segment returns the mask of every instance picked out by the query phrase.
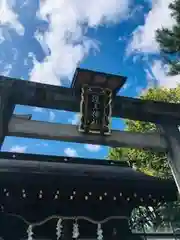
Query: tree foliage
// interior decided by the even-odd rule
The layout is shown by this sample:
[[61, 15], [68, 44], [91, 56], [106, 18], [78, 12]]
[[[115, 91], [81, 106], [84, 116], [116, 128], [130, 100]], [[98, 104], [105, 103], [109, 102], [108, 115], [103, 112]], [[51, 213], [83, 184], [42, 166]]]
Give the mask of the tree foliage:
[[180, 0], [175, 0], [168, 6], [171, 10], [171, 15], [175, 22], [174, 27], [173, 25], [172, 29], [164, 28], [157, 30], [156, 38], [160, 46], [161, 52], [162, 55], [164, 59], [169, 66], [169, 74], [172, 75], [178, 75], [180, 72]]
[[[155, 176], [163, 178], [172, 178], [172, 176], [168, 163], [167, 157], [165, 153], [158, 153], [154, 152], [135, 149], [117, 148], [113, 148], [115, 149], [110, 149], [108, 158], [114, 160], [126, 160], [134, 164], [135, 168], [149, 175]], [[157, 232], [162, 229], [168, 229], [168, 225], [171, 229], [168, 219], [173, 222], [174, 229], [179, 229], [180, 204], [179, 200], [178, 202], [168, 203], [161, 206], [158, 206], [153, 209], [152, 218], [150, 219], [149, 211], [143, 208], [138, 208], [133, 210], [132, 216], [132, 220], [134, 220], [134, 229], [139, 229], [146, 228], [151, 230]], [[141, 96], [141, 99], [146, 99], [160, 101], [176, 103], [180, 103], [180, 86], [178, 86], [174, 89], [158, 88], [146, 90], [148, 91], [145, 94]], [[151, 123], [131, 120], [126, 120], [126, 131], [139, 132], [151, 132], [157, 130], [155, 125]], [[141, 213], [139, 216], [139, 210], [141, 209]], [[176, 227], [176, 221], [178, 225]]]
[[[167, 155], [164, 153], [157, 153], [149, 150], [149, 151], [134, 149], [117, 148], [115, 149], [110, 149], [108, 158], [114, 160], [126, 160], [133, 164], [137, 169], [147, 174], [164, 178], [172, 178], [172, 176], [168, 163]], [[180, 0], [172, 0], [172, 3], [168, 6], [171, 10], [171, 15], [175, 22], [174, 26], [170, 29], [164, 28], [157, 30], [156, 35], [157, 42], [159, 43], [161, 56], [168, 67], [168, 75], [176, 75], [180, 74]], [[169, 219], [174, 222], [178, 223], [180, 214], [180, 202], [178, 201], [175, 203], [167, 203], [162, 206], [158, 206], [154, 209], [154, 213], [155, 213], [151, 219], [149, 219], [150, 215], [145, 209], [141, 209], [141, 214], [138, 213], [139, 209], [134, 209], [134, 213], [132, 213], [132, 219], [134, 219], [134, 223], [139, 227], [143, 224], [144, 228], [146, 224], [148, 228], [152, 225], [151, 227], [160, 228], [166, 228], [167, 223], [166, 219]], [[180, 86], [178, 86], [174, 89], [158, 88], [150, 89], [144, 94], [139, 98], [144, 99], [168, 102], [176, 103], [180, 103]], [[138, 121], [126, 120], [126, 131], [139, 132], [147, 132], [158, 131], [155, 125], [151, 123], [144, 122]], [[175, 229], [179, 229], [179, 223], [177, 226], [173, 224]]]
[[[114, 160], [123, 160], [125, 159], [131, 163], [139, 170], [147, 174], [164, 178], [170, 178], [172, 177], [170, 169], [168, 165], [167, 157], [165, 153], [148, 151], [134, 149], [118, 148], [110, 149], [108, 158]], [[149, 89], [145, 94], [140, 97], [142, 99], [146, 99], [160, 101], [176, 103], [180, 103], [180, 86], [173, 89], [159, 88]], [[126, 131], [137, 132], [144, 132], [142, 133], [148, 132], [157, 131], [156, 127], [154, 124], [147, 122], [128, 120], [126, 120]]]

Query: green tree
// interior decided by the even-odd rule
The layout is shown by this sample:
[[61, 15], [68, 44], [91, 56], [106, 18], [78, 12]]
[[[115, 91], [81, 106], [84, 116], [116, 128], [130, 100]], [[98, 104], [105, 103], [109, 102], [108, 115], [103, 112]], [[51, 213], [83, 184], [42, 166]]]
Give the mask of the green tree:
[[[147, 174], [164, 178], [168, 178], [172, 177], [170, 169], [168, 165], [167, 157], [165, 153], [158, 152], [147, 151], [136, 149], [114, 148], [115, 149], [110, 149], [108, 158], [114, 160], [123, 160], [125, 159], [131, 163], [139, 170]], [[139, 98], [146, 99], [160, 101], [176, 103], [180, 103], [180, 86], [173, 89], [159, 88], [150, 89], [144, 94]], [[146, 132], [157, 131], [156, 127], [154, 124], [147, 122], [128, 120], [126, 120], [126, 131], [137, 132]]]
[[161, 54], [163, 57], [166, 63], [168, 63], [169, 67], [169, 74], [171, 75], [175, 75], [180, 74], [180, 0], [175, 0], [169, 5], [169, 9], [170, 7], [172, 13], [171, 14], [172, 18], [176, 21], [172, 29], [163, 28], [158, 30], [156, 34], [156, 38], [160, 46]]
[[[108, 158], [114, 160], [126, 160], [133, 164], [137, 169], [149, 175], [156, 176], [163, 178], [172, 178], [171, 170], [169, 168], [166, 154], [157, 152], [147, 151], [137, 149], [121, 148], [113, 148], [115, 149], [110, 149]], [[180, 204], [179, 201], [174, 203], [168, 203], [161, 206], [158, 206], [153, 209], [153, 213], [146, 208], [141, 207], [134, 210], [132, 214], [132, 223], [134, 220], [133, 226], [137, 226], [133, 229], [139, 229], [145, 228], [157, 231], [161, 229], [165, 229], [170, 228], [171, 224], [168, 223], [167, 219], [171, 219], [172, 222], [175, 229], [179, 228]], [[141, 99], [146, 99], [160, 101], [176, 103], [180, 103], [180, 86], [173, 89], [159, 88], [149, 89], [145, 94], [141, 96]], [[139, 132], [145, 132], [157, 131], [156, 126], [152, 123], [137, 121], [130, 120], [126, 120], [126, 131]]]
[[[126, 159], [130, 162], [139, 170], [147, 174], [164, 178], [172, 178], [172, 176], [168, 163], [167, 157], [165, 153], [157, 153], [150, 151], [146, 151], [134, 149], [117, 148], [115, 149], [110, 149], [108, 158], [115, 160], [122, 160]], [[171, 13], [172, 18], [176, 21], [172, 29], [163, 28], [159, 29], [156, 33], [156, 37], [158, 44], [159, 42], [161, 56], [169, 68], [168, 75], [176, 75], [180, 74], [180, 0], [172, 0], [172, 2], [169, 6]], [[175, 221], [179, 221], [180, 211], [180, 203], [179, 201], [175, 203], [168, 203], [163, 206], [158, 207], [154, 209], [155, 213], [154, 218], [149, 219], [150, 215], [145, 209], [134, 209], [134, 213], [132, 215], [132, 220], [133, 218], [136, 225], [137, 223], [139, 228], [143, 221], [143, 226], [148, 225], [148, 229], [150, 226], [157, 228], [166, 226], [166, 222], [162, 219], [170, 219], [174, 222]], [[173, 89], [157, 88], [153, 89], [149, 89], [145, 94], [141, 96], [141, 99], [145, 99], [177, 103], [180, 103], [180, 86], [176, 87], [178, 88]], [[144, 132], [157, 131], [155, 124], [145, 122], [126, 120], [126, 130], [136, 132]], [[173, 224], [175, 228], [179, 228], [179, 225], [175, 225]]]

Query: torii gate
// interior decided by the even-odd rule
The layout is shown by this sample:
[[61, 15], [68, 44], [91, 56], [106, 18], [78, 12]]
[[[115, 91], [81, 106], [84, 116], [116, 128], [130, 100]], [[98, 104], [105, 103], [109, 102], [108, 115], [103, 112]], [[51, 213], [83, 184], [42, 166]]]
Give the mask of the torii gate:
[[[0, 79], [0, 147], [2, 146], [5, 136], [14, 136], [34, 138], [54, 140], [59, 140], [83, 143], [88, 143], [104, 145], [112, 147], [127, 147], [143, 149], [149, 149], [156, 151], [166, 152], [169, 154], [168, 158], [171, 169], [179, 191], [180, 193], [180, 136], [178, 128], [180, 121], [180, 104], [167, 103], [147, 100], [143, 100], [127, 97], [119, 96], [115, 96], [117, 91], [122, 87], [126, 80], [125, 77], [107, 74], [81, 69], [77, 69], [74, 78], [71, 88], [53, 86], [1, 76]], [[80, 93], [76, 90], [83, 84], [87, 83], [92, 86], [92, 82], [99, 78], [97, 85], [102, 84], [102, 76], [109, 81], [109, 86], [105, 83], [104, 87], [114, 88], [114, 95], [112, 98], [112, 116], [155, 123], [160, 131], [152, 133], [136, 133], [121, 131], [112, 131], [110, 136], [95, 135], [89, 134], [84, 135], [77, 131], [76, 126], [61, 124], [54, 124], [46, 122], [34, 121], [26, 118], [28, 116], [20, 116], [12, 115], [16, 104], [63, 110], [75, 112], [80, 112]]]
[[[79, 233], [77, 221], [87, 220], [97, 226], [97, 240], [103, 240], [102, 228], [101, 223], [110, 222], [104, 226], [105, 238], [119, 239], [125, 236], [130, 240], [135, 238], [128, 226], [129, 215], [133, 208], [142, 204], [155, 204], [159, 202], [171, 202], [177, 199], [177, 191], [174, 181], [154, 178], [135, 171], [127, 167], [125, 162], [109, 161], [91, 161], [87, 159], [70, 158], [30, 154], [19, 154], [0, 152], [0, 183], [1, 187], [0, 192], [1, 199], [0, 206], [1, 229], [2, 235], [10, 239], [23, 235], [24, 225], [28, 225], [28, 240], [32, 240], [33, 227], [44, 225], [46, 221], [58, 219], [56, 231], [57, 239], [79, 239]], [[180, 119], [180, 104], [176, 104], [144, 100], [119, 96], [115, 96], [126, 80], [124, 77], [77, 68], [71, 88], [59, 87], [0, 76], [0, 147], [2, 146], [5, 136], [12, 136], [64, 141], [71, 142], [96, 144], [114, 147], [126, 147], [142, 149], [149, 149], [153, 151], [167, 152], [170, 166], [179, 191], [180, 193], [180, 166], [179, 162], [180, 150], [180, 137], [178, 126]], [[32, 115], [15, 115], [13, 112], [16, 104], [63, 110], [81, 113], [79, 127], [71, 125], [30, 120]], [[151, 122], [157, 125], [159, 132], [143, 133], [135, 133], [110, 129], [110, 120], [111, 116]], [[7, 228], [9, 224], [9, 218], [8, 210], [12, 211], [16, 219], [11, 221], [11, 225], [16, 226], [18, 220], [23, 220], [16, 231], [16, 235]], [[96, 228], [89, 228], [87, 224], [81, 226], [82, 236], [92, 236]], [[51, 222], [49, 227], [39, 230], [39, 236], [46, 233], [54, 236], [54, 227], [51, 233]], [[73, 221], [73, 238], [71, 234], [71, 227], [68, 222], [62, 226], [63, 219]], [[36, 218], [46, 217], [43, 215], [50, 215], [45, 221], [35, 222]], [[94, 213], [95, 218], [105, 218], [100, 220], [86, 218]], [[22, 215], [28, 216], [29, 221], [33, 219], [33, 224], [23, 219]], [[64, 214], [63, 218], [51, 214], [57, 212]], [[87, 214], [85, 218], [76, 214]], [[111, 208], [107, 208], [106, 204], [111, 204]], [[62, 227], [65, 234], [62, 237]], [[77, 191], [70, 188], [77, 187]], [[92, 211], [95, 205], [97, 210]], [[115, 185], [115, 179], [119, 179]]]

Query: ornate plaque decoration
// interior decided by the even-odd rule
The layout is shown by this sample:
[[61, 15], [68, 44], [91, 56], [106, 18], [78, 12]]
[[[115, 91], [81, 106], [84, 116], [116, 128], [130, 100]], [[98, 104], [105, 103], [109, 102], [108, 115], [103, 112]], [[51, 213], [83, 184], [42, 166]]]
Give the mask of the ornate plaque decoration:
[[84, 85], [81, 90], [81, 94], [80, 111], [81, 117], [80, 121], [79, 130], [81, 132], [87, 133], [91, 133], [105, 135], [110, 135], [111, 131], [110, 126], [110, 122], [112, 110], [112, 92], [110, 89], [98, 87], [93, 87], [86, 85]]

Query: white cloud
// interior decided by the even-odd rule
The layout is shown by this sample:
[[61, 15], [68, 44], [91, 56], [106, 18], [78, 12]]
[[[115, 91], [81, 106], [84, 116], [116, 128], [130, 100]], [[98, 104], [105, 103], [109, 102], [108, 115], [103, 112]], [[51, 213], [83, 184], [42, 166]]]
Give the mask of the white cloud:
[[5, 40], [4, 33], [3, 35], [3, 31], [0, 27], [0, 44]]
[[12, 146], [10, 149], [10, 152], [17, 152], [22, 153], [26, 152], [27, 148], [27, 146], [26, 146], [14, 145], [16, 146]]
[[133, 7], [132, 11], [130, 13], [129, 11], [129, 15], [128, 13], [126, 17], [128, 21], [130, 18], [131, 20], [136, 21], [137, 17], [137, 15], [142, 14], [140, 13], [144, 10], [144, 6], [140, 4], [138, 5], [137, 3], [137, 6]]
[[41, 143], [36, 144], [37, 147], [42, 147], [40, 146], [47, 147], [49, 146], [48, 143], [42, 142], [41, 140]]
[[33, 110], [35, 112], [43, 113], [41, 112], [43, 112], [43, 108], [38, 107], [34, 107]]
[[24, 66], [31, 66], [29, 65], [33, 63], [32, 62], [36, 61], [36, 58], [34, 53], [33, 52], [29, 52], [28, 55], [28, 57], [24, 59]]
[[88, 151], [93, 152], [98, 152], [101, 148], [101, 146], [100, 145], [86, 144], [84, 146]]
[[28, 66], [28, 59], [26, 59], [28, 58], [24, 59], [24, 66]]
[[1, 72], [0, 73], [1, 75], [5, 76], [9, 76], [10, 73], [12, 69], [12, 64], [6, 64], [4, 67], [3, 71]]
[[80, 115], [81, 114], [77, 113], [73, 115], [75, 116], [71, 119], [67, 119], [69, 120], [67, 121], [73, 125], [77, 125], [79, 123], [80, 119]]
[[33, 52], [29, 52], [28, 55], [29, 58], [35, 59], [35, 54]]
[[129, 1], [127, 0], [98, 0], [100, 1], [92, 0], [91, 1], [85, 0], [55, 0], [53, 2], [45, 0], [47, 1], [41, 1], [40, 9], [37, 15], [39, 18], [44, 19], [49, 22], [49, 28], [47, 32], [40, 36], [40, 33], [36, 34], [41, 45], [47, 55], [43, 62], [41, 63], [36, 60], [33, 60], [34, 66], [30, 74], [30, 80], [57, 85], [61, 84], [61, 78], [66, 77], [71, 78], [76, 67], [89, 52], [90, 49], [94, 49], [98, 50], [98, 43], [86, 37], [86, 33], [87, 27], [96, 27], [103, 24], [119, 22], [120, 19], [125, 17], [128, 11]]
[[13, 7], [15, 3], [15, 1], [3, 0], [1, 0], [0, 3], [0, 25], [7, 25], [12, 28], [16, 30], [16, 31], [19, 35], [23, 35], [24, 33], [24, 29], [23, 25], [19, 22], [18, 17], [18, 15], [13, 11]]
[[147, 78], [152, 79], [153, 79], [153, 76], [156, 79], [159, 85], [159, 86], [164, 87], [171, 88], [175, 88], [179, 83], [180, 85], [180, 75], [173, 76], [169, 76], [167, 75], [168, 71], [168, 69], [167, 65], [165, 65], [159, 60], [155, 60], [152, 65], [151, 68], [152, 73], [151, 75], [148, 71], [146, 72]]
[[18, 50], [16, 48], [12, 48], [13, 60], [16, 61], [18, 57]]
[[21, 3], [23, 4], [19, 7], [22, 8], [28, 5], [28, 4], [30, 0], [25, 0]]
[[56, 116], [54, 112], [52, 111], [50, 111], [49, 114], [49, 121], [54, 121], [54, 120]]
[[155, 38], [156, 30], [163, 27], [172, 28], [172, 27], [175, 22], [175, 21], [171, 16], [171, 11], [168, 7], [172, 0], [152, 0], [152, 8], [149, 12], [145, 17], [145, 24], [137, 27], [133, 33], [132, 39], [129, 45], [127, 50], [127, 54], [131, 54], [133, 52], [141, 52], [148, 53], [157, 52], [159, 48], [158, 43], [157, 43]]
[[77, 151], [75, 149], [71, 148], [66, 148], [64, 151], [65, 154], [69, 157], [74, 157], [78, 156], [77, 153]]

